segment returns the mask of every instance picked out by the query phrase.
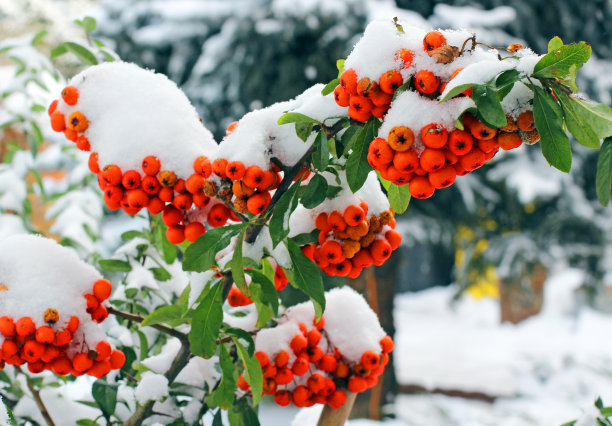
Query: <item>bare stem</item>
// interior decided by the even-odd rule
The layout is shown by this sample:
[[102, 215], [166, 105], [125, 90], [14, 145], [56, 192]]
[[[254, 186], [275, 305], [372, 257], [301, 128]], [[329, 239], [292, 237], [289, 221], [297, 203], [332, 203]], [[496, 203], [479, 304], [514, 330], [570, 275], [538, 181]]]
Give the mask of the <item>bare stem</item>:
[[56, 426], [46, 407], [40, 395], [39, 391], [35, 388], [28, 375], [23, 372], [19, 366], [15, 365], [14, 367], [19, 373], [24, 375], [26, 379], [27, 385], [40, 411], [48, 426]]
[[[153, 324], [149, 326], [156, 329], [159, 331], [177, 338], [183, 341], [187, 341], [187, 335], [181, 332], [170, 327], [165, 326], [160, 324]], [[122, 318], [140, 323], [142, 323], [145, 318], [139, 315], [125, 312], [118, 310], [111, 306], [107, 308], [109, 313]]]

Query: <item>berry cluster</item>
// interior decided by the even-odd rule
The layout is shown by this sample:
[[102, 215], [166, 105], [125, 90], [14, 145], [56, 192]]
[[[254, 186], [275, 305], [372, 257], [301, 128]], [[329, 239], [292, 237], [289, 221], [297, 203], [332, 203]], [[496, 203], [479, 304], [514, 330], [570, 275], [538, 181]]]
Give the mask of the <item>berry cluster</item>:
[[[255, 352], [263, 372], [263, 395], [274, 395], [274, 401], [281, 406], [287, 406], [292, 403], [298, 407], [307, 407], [317, 404], [327, 404], [334, 409], [338, 409], [346, 400], [345, 388], [354, 393], [362, 392], [376, 385], [389, 360], [389, 354], [393, 349], [393, 340], [387, 335], [380, 340], [380, 351], [367, 350], [363, 352], [360, 359], [356, 361], [349, 360], [333, 345], [325, 328], [324, 316], [320, 321], [313, 320], [310, 330], [304, 323], [299, 323], [299, 333], [293, 336], [289, 343], [290, 351], [282, 350], [277, 353]], [[250, 387], [242, 374], [238, 380], [238, 386], [245, 391], [249, 391]]]
[[315, 225], [319, 232], [318, 244], [301, 247], [304, 254], [316, 263], [329, 276], [345, 276], [351, 278], [356, 278], [364, 268], [374, 264], [378, 266], [382, 265], [399, 245], [401, 241], [401, 234], [394, 230], [395, 226], [394, 212], [390, 209], [383, 212], [379, 215], [371, 214], [368, 218], [368, 205], [363, 199], [359, 205], [350, 205], [343, 211], [322, 212], [315, 218]]
[[[103, 340], [99, 341], [94, 348], [90, 348], [80, 335], [85, 332], [79, 328], [80, 321], [77, 316], [71, 316], [67, 323], [60, 325], [58, 311], [49, 307], [44, 313], [45, 324], [37, 326], [30, 316], [25, 316], [15, 320], [7, 316], [0, 317], [0, 332], [4, 339], [1, 346], [1, 359], [0, 364], [3, 369], [5, 364], [20, 365], [27, 363], [28, 370], [32, 373], [39, 373], [45, 370], [50, 370], [59, 375], [73, 374], [75, 376], [86, 374], [99, 378], [104, 376], [114, 369], [120, 369], [125, 362], [125, 355], [118, 349], [113, 350], [110, 344]], [[95, 322], [101, 323], [109, 315], [102, 302], [110, 297], [111, 285], [108, 280], [100, 279], [94, 284], [93, 293], [85, 296], [87, 303], [87, 311]]]
[[[66, 118], [65, 114], [57, 109], [59, 100], [54, 100], [50, 105], [48, 109], [52, 129], [57, 132], [63, 132], [66, 138], [76, 144], [77, 148], [84, 151], [90, 151], [90, 144], [88, 138], [83, 134], [89, 128], [89, 122], [86, 116], [79, 111], [74, 111]], [[73, 86], [66, 86], [61, 93], [62, 98], [67, 105], [72, 106], [76, 105], [79, 97], [79, 93], [77, 88]]]

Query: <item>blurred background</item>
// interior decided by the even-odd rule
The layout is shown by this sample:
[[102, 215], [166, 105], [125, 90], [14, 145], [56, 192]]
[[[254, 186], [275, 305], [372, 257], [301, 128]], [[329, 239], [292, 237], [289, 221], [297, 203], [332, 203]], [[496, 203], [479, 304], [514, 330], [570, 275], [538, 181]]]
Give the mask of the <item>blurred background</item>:
[[[358, 402], [355, 414], [375, 419], [394, 418], [397, 425], [480, 425], [559, 424], [582, 416], [598, 395], [612, 402], [612, 315], [612, 217], [610, 208], [600, 207], [595, 196], [596, 152], [574, 143], [573, 170], [568, 176], [547, 166], [537, 145], [501, 153], [479, 171], [457, 180], [453, 188], [438, 192], [429, 200], [414, 200], [397, 222], [404, 237], [403, 247], [383, 266], [352, 285], [362, 290], [378, 308], [384, 328], [396, 338], [395, 373], [385, 377], [384, 384]], [[228, 124], [252, 110], [291, 98], [318, 82], [326, 83], [336, 77], [336, 59], [346, 57], [369, 21], [396, 17], [418, 27], [468, 29], [475, 32], [479, 41], [497, 47], [519, 42], [543, 54], [549, 39], [558, 34], [566, 43], [585, 40], [593, 46], [592, 60], [580, 71], [578, 85], [585, 96], [610, 105], [612, 98], [612, 4], [609, 0], [423, 1], [395, 0], [163, 0], [104, 1], [0, 0], [0, 159], [0, 236], [37, 229], [78, 246], [86, 257], [98, 250], [112, 251], [122, 230], [134, 226], [134, 219], [103, 211], [99, 194], [91, 187], [83, 156], [52, 138], [44, 112], [23, 108], [24, 101], [45, 106], [59, 91], [63, 77], [51, 78], [56, 67], [67, 79], [79, 70], [83, 62], [70, 55], [58, 55], [51, 63], [48, 57], [56, 46], [71, 39], [96, 47], [99, 55], [113, 55], [168, 75], [187, 93], [206, 125], [220, 141]], [[260, 415], [270, 417], [270, 424], [287, 424], [293, 413], [269, 406]], [[87, 34], [74, 21], [88, 15], [98, 20], [96, 30]], [[43, 29], [48, 32], [32, 45], [32, 37]], [[31, 146], [49, 146], [38, 156]]]

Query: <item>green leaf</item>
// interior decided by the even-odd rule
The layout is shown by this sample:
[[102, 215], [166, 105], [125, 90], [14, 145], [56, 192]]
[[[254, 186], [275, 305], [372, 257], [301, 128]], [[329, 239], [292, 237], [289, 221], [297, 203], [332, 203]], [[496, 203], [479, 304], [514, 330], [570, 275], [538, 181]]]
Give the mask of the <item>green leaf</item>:
[[252, 299], [255, 301], [258, 312], [258, 321], [257, 326], [262, 327], [273, 317], [277, 316], [279, 305], [277, 292], [273, 281], [260, 271], [254, 270], [248, 270], [247, 272], [252, 278], [251, 286]]
[[555, 94], [562, 107], [565, 121], [568, 129], [579, 143], [589, 148], [598, 148], [600, 144], [600, 139], [585, 119], [585, 112], [574, 99], [561, 90], [556, 90]]
[[258, 359], [253, 356], [250, 356], [246, 348], [240, 343], [236, 337], [232, 337], [236, 346], [238, 354], [245, 366], [244, 378], [250, 384], [253, 398], [253, 405], [256, 406], [261, 399], [263, 384], [263, 378], [261, 368]]
[[374, 138], [372, 121], [370, 119], [357, 135], [352, 147], [352, 151], [348, 158], [346, 169], [347, 181], [352, 192], [355, 192], [361, 188], [367, 178], [368, 174], [371, 170], [371, 167], [367, 161], [369, 145]]
[[339, 78], [336, 78], [328, 83], [322, 90], [321, 93], [324, 97], [334, 92], [335, 88], [339, 85]]
[[152, 218], [153, 226], [154, 226], [153, 239], [154, 245], [158, 248], [162, 255], [164, 261], [168, 264], [172, 264], [176, 260], [177, 256], [177, 247], [168, 241], [165, 235], [167, 227], [163, 222], [160, 215], [157, 215]]
[[132, 270], [130, 263], [126, 261], [115, 259], [100, 259], [98, 262], [100, 267], [105, 270], [113, 272], [128, 272]]
[[328, 186], [327, 180], [320, 175], [316, 173], [311, 179], [306, 187], [306, 189], [301, 198], [301, 204], [308, 209], [311, 209], [321, 204], [325, 199], [327, 194]]
[[83, 46], [79, 44], [72, 42], [65, 42], [64, 44], [67, 50], [73, 53], [83, 63], [87, 65], [97, 65], [98, 61], [96, 57], [90, 50]]
[[470, 88], [474, 87], [478, 85], [477, 83], [468, 83], [466, 84], [462, 84], [457, 86], [453, 88], [441, 99], [440, 98], [440, 102], [443, 102], [452, 98], [460, 94], [466, 90]]
[[223, 426], [221, 411], [221, 409], [220, 409], [216, 411], [216, 412], [213, 419], [213, 423], [212, 426]]
[[260, 426], [260, 424], [257, 415], [251, 406], [247, 402], [246, 398], [240, 398], [228, 412], [228, 418], [230, 426]]
[[612, 416], [612, 407], [605, 407], [601, 409], [601, 414], [606, 417], [608, 417]]
[[575, 97], [571, 96], [576, 113], [580, 115], [586, 123], [593, 131], [596, 135], [598, 139], [603, 139], [612, 136], [612, 108], [608, 107], [607, 105], [579, 99]]
[[243, 244], [246, 227], [244, 227], [239, 235], [234, 248], [234, 251], [231, 262], [231, 270], [232, 278], [234, 282], [240, 290], [245, 296], [250, 297], [250, 292], [245, 279], [244, 273], [243, 250]]
[[154, 277], [157, 281], [166, 281], [172, 278], [172, 275], [165, 268], [161, 267], [153, 267], [148, 269], [153, 273]]
[[65, 44], [61, 44], [51, 50], [50, 54], [50, 58], [53, 59], [62, 55], [68, 52], [68, 50]]
[[278, 123], [280, 125], [291, 123], [298, 123], [302, 122], [313, 123], [318, 123], [318, 121], [313, 118], [307, 116], [303, 114], [294, 112], [288, 112], [279, 118]]
[[95, 19], [91, 17], [87, 16], [81, 21], [82, 20], [75, 20], [74, 22], [78, 25], [82, 27], [88, 34], [94, 30], [95, 30], [97, 24]]
[[541, 87], [535, 86], [530, 86], [534, 92], [533, 109], [533, 113], [536, 127], [541, 137], [540, 141], [542, 152], [549, 164], [564, 172], [568, 173], [571, 168], [572, 155], [571, 150], [570, 141], [563, 128], [563, 112], [560, 106], [551, 95], [547, 94]]
[[473, 87], [473, 93], [472, 98], [475, 103], [482, 118], [486, 123], [493, 127], [498, 128], [505, 126], [507, 122], [505, 114], [501, 104], [496, 90], [492, 87], [488, 85], [477, 85]]
[[157, 309], [147, 316], [145, 318], [141, 324], [143, 326], [150, 326], [155, 324], [166, 323], [172, 323], [176, 321], [181, 319], [184, 313], [184, 308], [178, 305], [167, 305], [161, 307]]
[[206, 358], [210, 358], [215, 354], [217, 347], [216, 341], [219, 335], [219, 331], [222, 324], [223, 316], [222, 306], [223, 302], [223, 284], [220, 282], [213, 286], [207, 293], [202, 301], [194, 311], [192, 319], [192, 326], [189, 335], [190, 349], [193, 354]]
[[292, 239], [287, 239], [287, 246], [292, 264], [293, 280], [290, 280], [291, 285], [303, 291], [313, 302], [317, 319], [321, 317], [325, 308], [325, 302], [323, 282], [321, 277], [320, 270], [311, 260], [304, 255], [298, 245]]
[[609, 202], [612, 190], [612, 138], [607, 138], [603, 142], [599, 152], [597, 165], [596, 186], [596, 191], [599, 202], [604, 206], [607, 206]]
[[247, 342], [247, 351], [249, 356], [253, 356], [255, 352], [255, 343], [252, 336], [248, 332], [244, 330], [239, 328], [230, 327], [226, 329], [227, 334], [232, 335], [238, 338], [242, 339]]
[[307, 122], [300, 122], [295, 124], [296, 129], [296, 133], [299, 138], [305, 142], [308, 138], [312, 132], [313, 127], [315, 123]]
[[98, 424], [96, 421], [88, 419], [80, 419], [76, 421], [76, 424], [79, 426], [99, 426], [99, 422]]
[[402, 93], [410, 89], [411, 79], [412, 81], [412, 76], [409, 76], [407, 80], [399, 87], [397, 89], [393, 95], [392, 100], [394, 100]]
[[10, 426], [18, 426], [18, 424], [12, 411], [7, 405], [4, 405], [6, 409], [9, 418], [10, 424]]
[[94, 399], [106, 417], [108, 418], [114, 414], [116, 408], [118, 384], [110, 384], [103, 380], [99, 379], [92, 384], [92, 394]]
[[515, 69], [510, 69], [505, 71], [500, 74], [495, 79], [495, 87], [497, 91], [498, 98], [500, 101], [504, 99], [507, 94], [511, 91], [515, 84], [520, 78], [520, 73]]
[[573, 44], [565, 45], [548, 53], [535, 65], [534, 69], [533, 76], [537, 78], [549, 78], [564, 79], [577, 71], [589, 58], [591, 54], [591, 48], [585, 41]]
[[121, 238], [123, 241], [127, 241], [131, 240], [135, 238], [145, 238], [145, 234], [141, 231], [131, 230], [132, 231], [127, 231], [121, 234]]
[[270, 233], [272, 239], [273, 247], [277, 246], [279, 242], [283, 240], [289, 233], [289, 218], [298, 205], [299, 197], [299, 190], [301, 183], [301, 177], [280, 197], [273, 210], [273, 213], [269, 223]]
[[316, 148], [312, 155], [312, 163], [315, 168], [320, 171], [324, 171], [327, 167], [329, 163], [329, 149], [328, 140], [325, 132], [321, 130], [317, 135], [315, 139], [314, 144]]
[[340, 138], [336, 138], [336, 157], [338, 158], [342, 157], [344, 153], [349, 151], [352, 145], [353, 140], [355, 136], [361, 128], [360, 126], [350, 126], [345, 130]]
[[235, 225], [229, 225], [212, 229], [206, 232], [186, 249], [182, 266], [184, 271], [195, 271], [202, 272], [211, 268], [215, 263], [215, 256], [219, 251], [228, 246], [232, 237], [240, 233], [245, 226], [244, 224], [239, 224]]
[[49, 32], [45, 29], [42, 29], [36, 33], [32, 39], [31, 44], [33, 46], [37, 46], [48, 33]]
[[408, 185], [401, 185], [401, 186], [388, 182], [391, 184], [387, 190], [387, 194], [390, 204], [391, 208], [398, 214], [403, 213], [407, 209], [411, 199], [411, 195], [408, 189]]
[[561, 38], [557, 36], [555, 36], [549, 41], [548, 46], [548, 52], [551, 52], [558, 49], [562, 48], [564, 44]]
[[338, 70], [338, 77], [341, 75], [344, 70], [345, 59], [339, 59], [336, 61], [336, 65]]
[[237, 385], [237, 371], [227, 350], [224, 345], [219, 345], [219, 363], [222, 373], [222, 377], [217, 388], [206, 398], [207, 405], [212, 408], [219, 407], [225, 410], [230, 409], [234, 403], [235, 396], [235, 392]]

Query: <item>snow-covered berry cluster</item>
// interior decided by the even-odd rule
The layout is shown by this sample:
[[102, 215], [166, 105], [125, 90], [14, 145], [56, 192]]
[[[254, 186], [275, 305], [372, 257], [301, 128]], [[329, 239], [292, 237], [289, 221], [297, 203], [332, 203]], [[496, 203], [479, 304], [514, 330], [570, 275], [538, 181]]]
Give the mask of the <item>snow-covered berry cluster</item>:
[[22, 365], [26, 363], [29, 371], [36, 374], [49, 369], [59, 375], [72, 374], [76, 376], [86, 374], [100, 378], [114, 369], [120, 369], [125, 361], [125, 355], [119, 350], [113, 349], [97, 326], [107, 317], [108, 313], [103, 303], [110, 295], [112, 288], [110, 282], [102, 278], [95, 269], [79, 260], [75, 253], [52, 240], [30, 235], [19, 235], [7, 238], [0, 243], [0, 310], [3, 314], [0, 319], [1, 364]]
[[[376, 384], [389, 360], [389, 354], [393, 349], [393, 341], [381, 328], [375, 313], [371, 310], [364, 298], [347, 286], [326, 293], [327, 306], [323, 317], [317, 322], [312, 303], [308, 302], [289, 308], [279, 320], [276, 327], [259, 331], [255, 340], [256, 350], [255, 355], [259, 360], [264, 376], [263, 394], [273, 395], [276, 403], [285, 407], [292, 403], [300, 408], [318, 404], [327, 404], [336, 410], [346, 402], [346, 390], [356, 393], [362, 392]], [[246, 392], [251, 388], [242, 375], [238, 378], [238, 386]], [[360, 339], [353, 338], [359, 333]], [[352, 321], [346, 320], [349, 315]]]
[[515, 149], [524, 142], [534, 143], [540, 139], [534, 124], [530, 102], [533, 96], [527, 88], [516, 85], [505, 97], [502, 104], [507, 115], [507, 125], [497, 129], [488, 126], [475, 115], [477, 108], [472, 99], [472, 84], [481, 84], [508, 69], [525, 70], [533, 66], [540, 57], [527, 50], [519, 51], [518, 56], [500, 62], [497, 51], [478, 48], [464, 49], [473, 35], [464, 31], [425, 31], [415, 28], [402, 27], [390, 22], [374, 22], [368, 26], [363, 36], [347, 59], [334, 94], [337, 104], [349, 107], [348, 113], [354, 120], [365, 121], [372, 115], [383, 120], [377, 138], [370, 144], [367, 158], [370, 165], [379, 172], [383, 178], [398, 185], [408, 184], [411, 195], [416, 198], [428, 198], [438, 189], [452, 185], [457, 176], [462, 176], [480, 167], [500, 150]]

